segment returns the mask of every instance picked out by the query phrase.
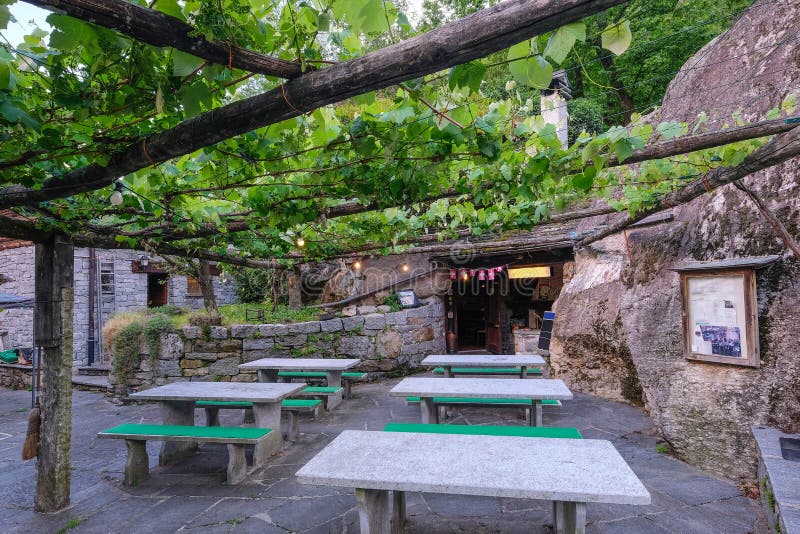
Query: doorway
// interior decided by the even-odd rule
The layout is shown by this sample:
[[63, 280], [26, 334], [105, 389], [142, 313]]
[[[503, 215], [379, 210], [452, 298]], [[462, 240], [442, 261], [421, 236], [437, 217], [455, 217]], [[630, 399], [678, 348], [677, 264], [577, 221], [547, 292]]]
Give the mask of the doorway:
[[163, 306], [168, 303], [168, 275], [165, 273], [147, 273], [147, 306], [150, 308]]

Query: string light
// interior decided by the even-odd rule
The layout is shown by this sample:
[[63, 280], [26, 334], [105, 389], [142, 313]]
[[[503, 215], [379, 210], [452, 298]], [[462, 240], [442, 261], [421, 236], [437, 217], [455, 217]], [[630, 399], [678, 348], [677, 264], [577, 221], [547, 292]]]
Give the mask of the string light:
[[110, 195], [109, 200], [110, 203], [115, 206], [119, 206], [123, 204], [124, 198], [122, 192], [122, 183], [116, 182], [114, 186], [114, 192]]
[[353, 264], [353, 268], [357, 270], [360, 270], [362, 265], [360, 260], [356, 260]]
[[407, 263], [403, 263], [401, 268], [403, 272], [407, 272], [409, 271], [409, 267]]
[[297, 246], [302, 248], [303, 247], [306, 245], [304, 238], [301, 236], [299, 236], [296, 241]]

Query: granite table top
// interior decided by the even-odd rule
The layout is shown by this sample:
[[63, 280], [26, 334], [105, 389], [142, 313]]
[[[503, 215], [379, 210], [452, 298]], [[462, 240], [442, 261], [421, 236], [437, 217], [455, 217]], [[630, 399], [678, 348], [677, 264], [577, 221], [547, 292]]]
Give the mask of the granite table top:
[[263, 358], [240, 365], [239, 369], [243, 371], [265, 369], [293, 370], [322, 371], [341, 371], [355, 367], [361, 363], [360, 359], [311, 358], [310, 358]]
[[572, 393], [561, 379], [552, 379], [520, 380], [486, 378], [460, 378], [456, 380], [449, 380], [440, 378], [410, 377], [404, 379], [388, 392], [392, 396], [452, 397], [490, 398], [513, 399], [542, 399], [569, 400], [573, 398]]
[[648, 491], [611, 443], [604, 440], [485, 436], [345, 430], [295, 474], [299, 482], [307, 484], [388, 490], [411, 491], [579, 502], [598, 502], [635, 505], [645, 505], [651, 502]]
[[278, 402], [287, 397], [304, 389], [307, 384], [297, 383], [251, 383], [229, 382], [177, 382], [130, 394], [130, 398], [138, 400], [163, 401], [194, 401], [198, 400], [213, 401], [261, 402], [268, 403]]
[[469, 367], [515, 367], [524, 366], [528, 367], [544, 365], [545, 361], [540, 355], [460, 355], [438, 354], [427, 356], [421, 363], [426, 366], [446, 366]]

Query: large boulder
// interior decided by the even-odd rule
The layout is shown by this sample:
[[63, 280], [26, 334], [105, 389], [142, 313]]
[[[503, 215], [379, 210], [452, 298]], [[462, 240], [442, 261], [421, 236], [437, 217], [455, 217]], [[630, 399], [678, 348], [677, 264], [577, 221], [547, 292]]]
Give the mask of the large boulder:
[[[616, 235], [577, 253], [575, 277], [566, 284], [556, 304], [557, 317], [550, 357], [555, 371], [576, 389], [636, 404], [644, 402], [659, 430], [681, 459], [725, 477], [746, 480], [755, 479], [757, 454], [749, 426], [754, 423], [774, 425], [788, 432], [800, 432], [800, 351], [796, 350], [800, 332], [800, 261], [785, 252], [785, 247], [750, 201], [732, 186], [726, 186], [672, 211], [674, 221], [654, 227], [628, 230], [626, 241]], [[760, 120], [800, 83], [800, 53], [792, 36], [800, 23], [796, 0], [777, 0], [745, 12], [732, 29], [710, 43], [686, 64], [667, 90], [663, 107], [651, 121], [675, 120], [693, 122], [701, 112], [707, 112], [712, 130], [734, 122], [731, 117], [738, 110], [747, 120]], [[784, 253], [783, 260], [759, 272], [757, 284], [761, 365], [759, 369], [687, 361], [682, 352], [682, 305], [678, 274], [668, 269], [680, 261], [721, 259]], [[796, 237], [800, 220], [800, 159], [796, 158], [780, 165], [754, 174], [743, 180]], [[583, 222], [584, 229], [602, 222], [596, 219]]]

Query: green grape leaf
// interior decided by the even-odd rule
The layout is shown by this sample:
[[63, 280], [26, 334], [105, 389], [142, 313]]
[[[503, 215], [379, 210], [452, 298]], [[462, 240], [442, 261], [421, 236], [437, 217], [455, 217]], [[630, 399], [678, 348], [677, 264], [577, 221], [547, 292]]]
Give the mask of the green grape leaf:
[[479, 61], [473, 61], [452, 67], [450, 70], [448, 84], [451, 90], [458, 88], [468, 88], [470, 93], [477, 93], [479, 89], [486, 70], [485, 66]]
[[610, 26], [601, 34], [601, 46], [605, 49], [610, 51], [616, 55], [624, 53], [630, 46], [632, 40], [632, 36], [629, 20], [625, 20]]
[[666, 140], [672, 139], [684, 135], [688, 131], [688, 127], [682, 123], [674, 121], [667, 121], [659, 124], [657, 127], [657, 132]]
[[584, 22], [576, 22], [561, 27], [554, 32], [550, 37], [543, 53], [543, 55], [552, 59], [555, 63], [560, 64], [564, 61], [577, 40], [584, 42], [586, 38], [586, 26]]
[[173, 53], [173, 75], [179, 77], [185, 77], [193, 73], [202, 64], [204, 60], [195, 56], [176, 50]]

